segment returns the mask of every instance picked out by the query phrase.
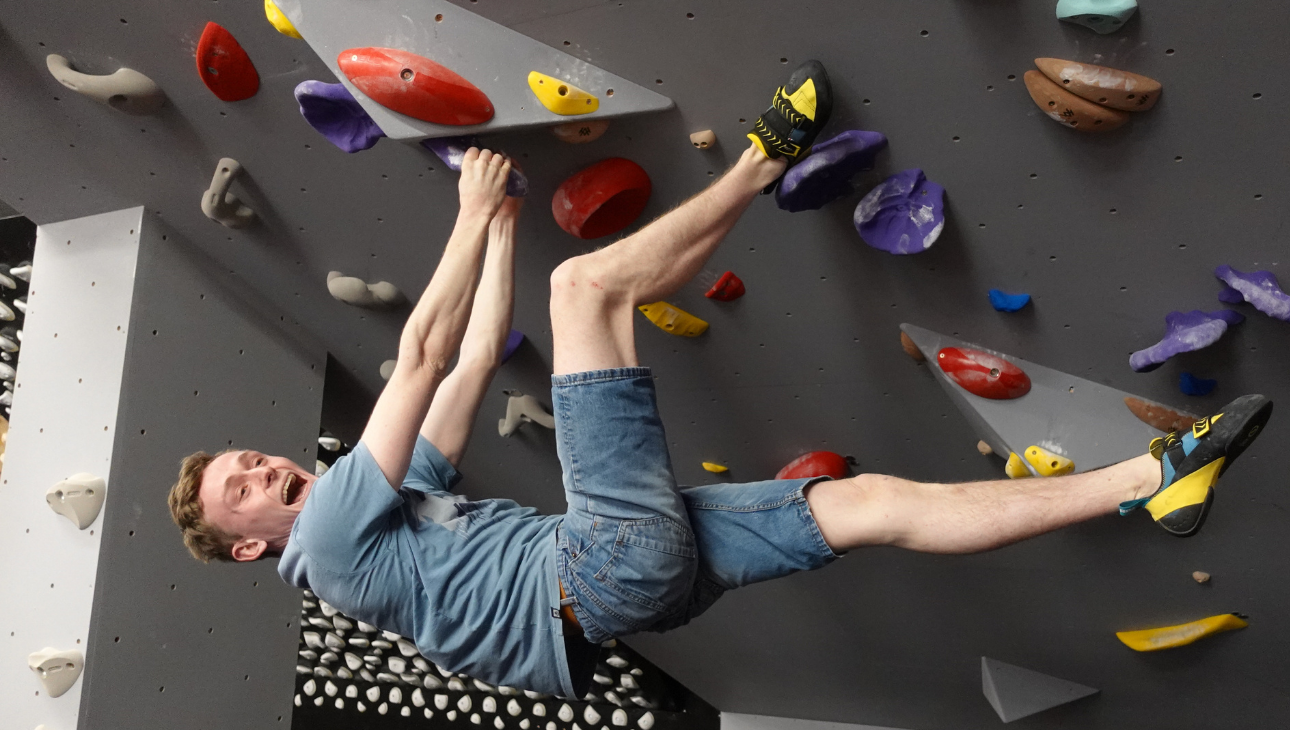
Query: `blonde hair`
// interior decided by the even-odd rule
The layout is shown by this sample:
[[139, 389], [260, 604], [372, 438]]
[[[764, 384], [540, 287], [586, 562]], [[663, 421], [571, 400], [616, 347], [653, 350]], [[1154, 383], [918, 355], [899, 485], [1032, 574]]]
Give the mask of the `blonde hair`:
[[214, 455], [203, 452], [197, 452], [182, 459], [178, 480], [169, 491], [168, 501], [173, 521], [182, 530], [184, 543], [193, 557], [207, 564], [213, 559], [224, 561], [233, 561], [232, 548], [238, 537], [230, 534], [205, 520], [200, 499], [201, 480], [207, 466], [218, 456], [233, 451], [229, 449]]

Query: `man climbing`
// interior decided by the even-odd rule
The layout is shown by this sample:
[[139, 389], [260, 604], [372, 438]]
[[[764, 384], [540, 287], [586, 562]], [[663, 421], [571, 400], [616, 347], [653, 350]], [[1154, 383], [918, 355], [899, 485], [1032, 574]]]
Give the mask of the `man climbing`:
[[[799, 479], [677, 488], [649, 370], [638, 365], [633, 333], [636, 306], [669, 296], [696, 274], [753, 200], [807, 151], [830, 114], [829, 81], [821, 64], [810, 61], [795, 71], [754, 127], [751, 145], [729, 171], [706, 190], [635, 233], [603, 249], [565, 261], [551, 275], [550, 309], [554, 342], [553, 408], [568, 511], [547, 517], [507, 500], [472, 501], [450, 493], [480, 399], [497, 367], [511, 316], [513, 235], [519, 202], [503, 198], [509, 163], [487, 151], [468, 151], [462, 167], [459, 216], [438, 268], [405, 327], [396, 367], [355, 450], [318, 479], [288, 460], [245, 450], [187, 457], [169, 502], [190, 549], [198, 558], [247, 561], [280, 554], [279, 573], [289, 584], [309, 589], [350, 616], [412, 638], [421, 652], [442, 666], [493, 683], [573, 697], [586, 694], [599, 643], [614, 637], [678, 627], [702, 613], [728, 589], [823, 566], [850, 550], [880, 544], [943, 554], [988, 550], [1098, 516], [1145, 507], [1157, 522], [1175, 535], [1193, 535], [1205, 520], [1218, 478], [1251, 443], [1270, 417], [1272, 404], [1260, 395], [1243, 396], [1184, 433], [1155, 439], [1147, 454], [1100, 470], [1062, 477], [959, 484], [925, 484], [872, 473], [841, 480]], [[448, 363], [460, 348], [459, 365], [449, 373]]]

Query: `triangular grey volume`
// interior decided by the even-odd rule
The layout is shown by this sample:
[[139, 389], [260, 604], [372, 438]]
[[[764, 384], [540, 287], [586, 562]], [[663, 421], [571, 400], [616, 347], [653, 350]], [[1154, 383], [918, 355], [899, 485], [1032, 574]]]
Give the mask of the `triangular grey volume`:
[[[1146, 453], [1150, 440], [1162, 434], [1138, 419], [1125, 405], [1124, 397], [1136, 397], [1119, 390], [1014, 357], [971, 343], [908, 324], [900, 326], [927, 358], [926, 366], [967, 419], [980, 439], [989, 444], [995, 453], [1006, 459], [1009, 452], [1021, 454], [1030, 446], [1035, 445], [1074, 460], [1076, 472], [1090, 471]], [[992, 400], [969, 393], [950, 379], [937, 364], [937, 353], [944, 347], [972, 348], [998, 356], [1020, 367], [1030, 378], [1033, 387], [1027, 394], [1011, 400]]]
[[1003, 722], [1007, 723], [1100, 692], [1096, 689], [986, 657], [981, 657], [981, 666], [983, 693]]
[[[669, 109], [674, 103], [664, 96], [443, 0], [365, 0], [358, 10], [352, 0], [276, 0], [299, 33], [355, 97], [377, 125], [391, 139], [413, 140], [587, 121]], [[489, 97], [496, 114], [484, 124], [469, 126], [445, 126], [419, 120], [392, 111], [369, 99], [348, 80], [336, 61], [342, 50], [361, 47], [386, 47], [406, 51], [439, 63], [470, 81]], [[534, 70], [560, 79], [595, 95], [599, 100], [599, 110], [586, 115], [560, 116], [543, 107], [529, 87], [527, 77]]]

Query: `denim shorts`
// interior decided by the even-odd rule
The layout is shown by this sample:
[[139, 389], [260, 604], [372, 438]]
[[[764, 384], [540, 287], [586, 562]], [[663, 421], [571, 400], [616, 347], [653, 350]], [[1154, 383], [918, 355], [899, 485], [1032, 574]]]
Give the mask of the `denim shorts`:
[[568, 507], [557, 533], [557, 573], [588, 642], [599, 642], [644, 631], [664, 631], [682, 625], [706, 611], [726, 590], [823, 566], [838, 557], [824, 541], [802, 491], [818, 478], [679, 488], [675, 481], [649, 368], [633, 367], [552, 376], [552, 397], [558, 450]]

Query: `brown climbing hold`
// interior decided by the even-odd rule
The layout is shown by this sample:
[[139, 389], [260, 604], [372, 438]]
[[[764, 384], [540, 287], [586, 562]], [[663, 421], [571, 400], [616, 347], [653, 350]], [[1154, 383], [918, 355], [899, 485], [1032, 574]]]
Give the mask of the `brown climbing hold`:
[[1039, 70], [1048, 78], [1066, 90], [1087, 100], [1115, 109], [1135, 112], [1146, 111], [1153, 107], [1159, 98], [1162, 88], [1159, 82], [1142, 75], [1107, 67], [1053, 58], [1037, 58], [1035, 63]]
[[1035, 104], [1055, 121], [1079, 131], [1092, 132], [1105, 132], [1118, 128], [1128, 121], [1129, 117], [1128, 113], [1108, 108], [1086, 100], [1066, 90], [1039, 71], [1032, 70], [1025, 73], [1024, 82]]
[[698, 132], [692, 133], [689, 137], [692, 144], [695, 148], [702, 149], [707, 149], [715, 145], [717, 140], [715, 134], [710, 130], [703, 130]]
[[1199, 417], [1177, 411], [1166, 406], [1156, 403], [1152, 403], [1136, 397], [1125, 397], [1124, 402], [1131, 412], [1140, 420], [1159, 431], [1166, 432], [1182, 431], [1189, 428], [1197, 421]]
[[909, 336], [902, 331], [900, 336], [902, 347], [907, 354], [916, 361], [923, 363], [926, 359], [923, 353]]
[[987, 456], [993, 454], [993, 450], [991, 446], [982, 440], [977, 443], [977, 448], [980, 454]]
[[1211, 578], [1210, 574], [1202, 571], [1194, 571], [1192, 575], [1193, 578], [1197, 583], [1202, 584], [1209, 582]]

